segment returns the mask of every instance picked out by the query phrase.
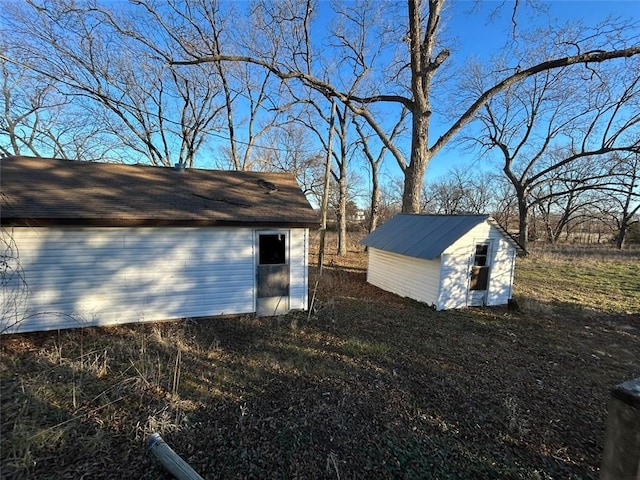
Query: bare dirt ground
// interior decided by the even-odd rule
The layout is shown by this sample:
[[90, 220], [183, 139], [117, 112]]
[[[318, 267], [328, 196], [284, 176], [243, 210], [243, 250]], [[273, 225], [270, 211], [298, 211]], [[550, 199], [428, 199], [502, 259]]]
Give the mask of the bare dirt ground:
[[[424, 305], [382, 291], [365, 283], [366, 258], [361, 248], [351, 244], [347, 259], [329, 255], [323, 276], [319, 279], [313, 311], [264, 320], [248, 316], [5, 336], [0, 347], [1, 478], [170, 478], [145, 448], [146, 437], [155, 430], [205, 478], [458, 478], [499, 479], [597, 478], [610, 387], [640, 374], [640, 281], [635, 273], [640, 256], [597, 256], [598, 275], [593, 274], [595, 258], [563, 253], [537, 254], [519, 261], [515, 294], [524, 310], [517, 314], [502, 308], [436, 312]], [[318, 277], [312, 266], [311, 293]]]

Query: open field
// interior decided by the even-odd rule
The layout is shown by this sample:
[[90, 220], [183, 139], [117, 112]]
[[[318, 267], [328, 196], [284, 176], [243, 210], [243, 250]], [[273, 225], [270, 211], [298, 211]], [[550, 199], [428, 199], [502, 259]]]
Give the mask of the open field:
[[[435, 312], [420, 303], [390, 295], [365, 283], [366, 257], [354, 243], [347, 258], [328, 256], [311, 317], [303, 312], [269, 320], [246, 317], [206, 319], [2, 337], [0, 349], [1, 478], [170, 478], [144, 448], [146, 437], [155, 430], [205, 478], [494, 478], [499, 479], [597, 478], [609, 388], [640, 373], [640, 252], [586, 251], [539, 253], [518, 261], [515, 291], [522, 313], [493, 309]], [[312, 267], [312, 289], [318, 275]]]

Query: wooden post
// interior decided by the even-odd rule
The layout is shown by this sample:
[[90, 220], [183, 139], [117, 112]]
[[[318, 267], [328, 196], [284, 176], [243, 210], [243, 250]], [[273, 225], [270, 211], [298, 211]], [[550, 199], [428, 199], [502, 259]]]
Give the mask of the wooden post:
[[611, 398], [608, 406], [603, 455], [600, 471], [600, 480], [640, 480], [640, 377], [616, 386], [611, 392]]
[[169, 447], [158, 433], [153, 433], [149, 438], [147, 444], [148, 448], [151, 452], [174, 477], [178, 480], [204, 480], [194, 469]]
[[332, 137], [334, 120], [336, 107], [335, 102], [332, 102], [329, 132], [327, 159], [325, 167], [324, 189], [321, 208], [321, 218], [320, 237], [318, 259], [318, 263], [319, 275], [322, 275], [323, 264], [324, 260], [325, 240], [329, 194], [332, 158]]

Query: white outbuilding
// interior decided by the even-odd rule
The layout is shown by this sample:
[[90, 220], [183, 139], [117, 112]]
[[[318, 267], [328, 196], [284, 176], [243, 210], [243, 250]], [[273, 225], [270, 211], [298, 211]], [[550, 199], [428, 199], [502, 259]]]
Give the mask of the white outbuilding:
[[317, 216], [292, 175], [287, 173], [238, 172], [116, 164], [10, 156], [0, 161], [1, 213], [2, 315], [0, 319], [0, 332], [7, 333], [235, 314], [271, 315], [307, 309], [309, 229], [318, 226]]
[[440, 310], [473, 306], [494, 306], [507, 304], [511, 298], [516, 256], [522, 249], [515, 240], [488, 215], [442, 215], [398, 214], [365, 237], [360, 243], [368, 247], [367, 282], [387, 291], [431, 305]]

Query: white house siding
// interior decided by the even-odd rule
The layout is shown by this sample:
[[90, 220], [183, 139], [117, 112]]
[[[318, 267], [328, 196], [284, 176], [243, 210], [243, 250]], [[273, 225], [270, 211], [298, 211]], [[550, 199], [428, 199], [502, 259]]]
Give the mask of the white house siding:
[[408, 297], [434, 306], [438, 300], [439, 280], [439, 259], [433, 260], [425, 260], [396, 254], [369, 247], [367, 281], [373, 285], [404, 297]]
[[[255, 285], [254, 242], [253, 230], [249, 228], [41, 228], [19, 227], [10, 230], [17, 246], [29, 293], [25, 302], [19, 295], [18, 315], [26, 318], [19, 326], [19, 331], [45, 330], [90, 325], [103, 325], [188, 317], [255, 312], [254, 289]], [[3, 303], [13, 294], [5, 290]]]
[[511, 296], [511, 288], [513, 273], [513, 260], [515, 256], [515, 249], [505, 238], [502, 232], [487, 222], [483, 222], [472, 229], [449, 247], [442, 253], [443, 263], [442, 279], [446, 279], [440, 294], [439, 309], [467, 307], [467, 299], [469, 283], [470, 269], [475, 251], [475, 244], [490, 241], [489, 261], [490, 265], [489, 282], [486, 300], [486, 305], [499, 305], [506, 304]]
[[290, 250], [289, 254], [290, 262], [290, 309], [295, 310], [306, 310], [308, 303], [308, 236], [309, 238], [308, 229], [292, 229], [290, 232]]

